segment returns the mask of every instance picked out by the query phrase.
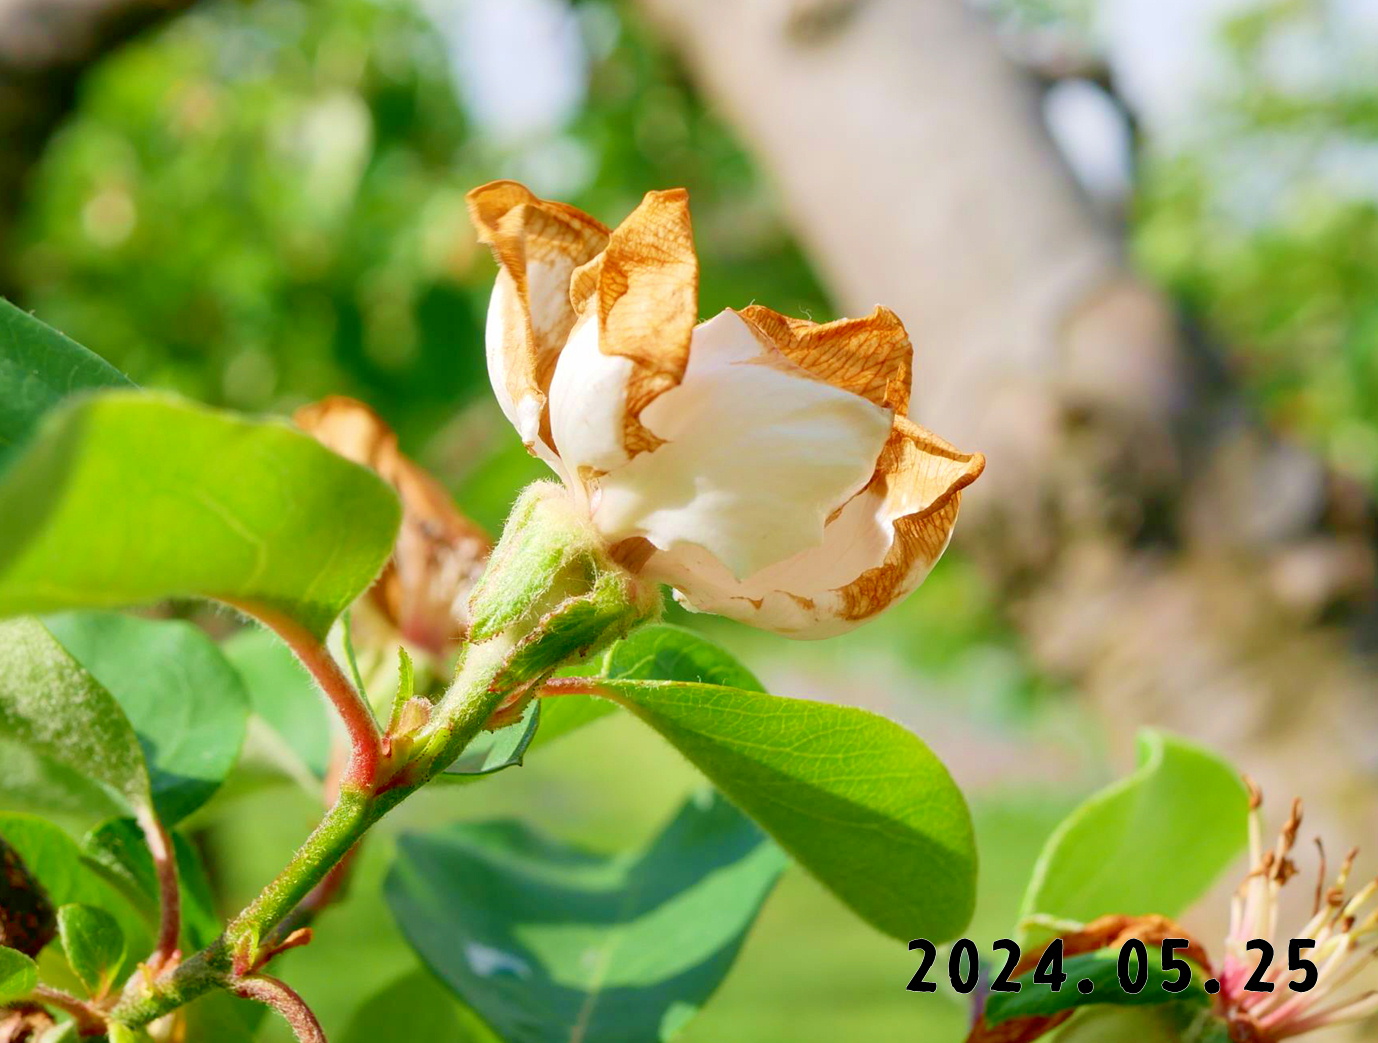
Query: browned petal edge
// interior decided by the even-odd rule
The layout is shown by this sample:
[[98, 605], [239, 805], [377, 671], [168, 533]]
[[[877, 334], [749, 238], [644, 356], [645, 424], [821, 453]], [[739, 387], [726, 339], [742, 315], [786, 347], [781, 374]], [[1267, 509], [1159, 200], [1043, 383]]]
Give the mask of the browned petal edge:
[[629, 456], [654, 449], [663, 443], [640, 422], [640, 412], [656, 398], [680, 383], [688, 362], [691, 337], [697, 321], [698, 270], [686, 189], [648, 192], [640, 205], [612, 232], [605, 251], [574, 274], [570, 287], [572, 306], [579, 309], [596, 302], [599, 325], [599, 348], [604, 354], [628, 358], [633, 366], [628, 382], [623, 427], [623, 445]]
[[[1188, 939], [1188, 947], [1182, 951], [1182, 956], [1195, 961], [1210, 975], [1210, 961], [1203, 947], [1180, 926], [1168, 918], [1156, 915], [1137, 916], [1109, 915], [1097, 919], [1072, 932], [1061, 935], [1064, 958], [1108, 948], [1118, 948], [1133, 939], [1141, 940], [1150, 948], [1171, 937]], [[965, 1043], [1028, 1043], [1041, 1038], [1067, 1021], [1075, 1011], [1067, 1010], [1054, 1015], [1015, 1018], [992, 1027], [981, 1016], [974, 1025]], [[1049, 945], [1056, 939], [1050, 941], [1025, 954], [1010, 976], [1017, 977], [1035, 968]]]
[[849, 391], [899, 415], [907, 415], [912, 381], [912, 346], [901, 320], [890, 310], [879, 306], [868, 316], [820, 324], [784, 315], [754, 303], [737, 313], [754, 331], [798, 366], [839, 389]]
[[465, 601], [463, 596], [478, 576], [492, 546], [486, 532], [456, 509], [448, 493], [434, 478], [399, 451], [395, 432], [364, 403], [344, 396], [332, 396], [298, 410], [293, 418], [300, 428], [343, 457], [374, 470], [398, 492], [404, 513], [394, 553], [365, 597], [387, 623], [409, 641], [439, 656], [447, 652], [464, 637], [464, 622], [452, 607]]
[[[504, 315], [503, 330], [515, 330], [519, 335], [509, 351], [505, 342], [506, 392], [513, 403], [533, 395], [542, 406], [541, 436], [549, 444], [549, 421], [545, 401], [554, 367], [577, 317], [574, 308], [541, 310], [549, 325], [539, 327], [534, 323], [531, 303], [533, 294], [557, 294], [562, 302], [568, 299], [571, 277], [576, 269], [598, 255], [608, 243], [609, 229], [590, 215], [568, 204], [541, 199], [518, 182], [501, 179], [473, 189], [465, 197], [480, 241], [490, 246], [500, 267], [511, 278], [516, 294], [516, 314]], [[545, 267], [542, 286], [533, 286], [529, 267], [535, 263]]]
[[840, 614], [843, 619], [860, 620], [880, 612], [901, 595], [909, 577], [918, 566], [930, 566], [942, 555], [955, 523], [960, 503], [960, 491], [980, 477], [986, 462], [981, 453], [962, 453], [942, 439], [898, 414], [869, 485], [859, 495], [880, 494], [891, 512], [899, 512], [894, 522], [894, 540], [884, 561], [837, 591], [841, 601]]

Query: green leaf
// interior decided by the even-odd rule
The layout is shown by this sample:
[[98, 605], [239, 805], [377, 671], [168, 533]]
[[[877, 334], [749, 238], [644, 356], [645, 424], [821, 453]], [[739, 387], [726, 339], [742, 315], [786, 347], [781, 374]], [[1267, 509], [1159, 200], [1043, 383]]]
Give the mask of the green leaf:
[[[755, 691], [765, 690], [755, 676], [727, 652], [699, 634], [682, 627], [665, 624], [643, 626], [610, 647], [604, 655], [596, 676], [624, 679], [687, 681], [721, 685]], [[531, 748], [536, 749], [616, 711], [616, 704], [593, 696], [569, 695], [543, 700], [540, 727]], [[576, 675], [588, 672], [586, 667], [573, 667], [569, 672]]]
[[[1108, 948], [1069, 957], [1062, 963], [1067, 979], [1059, 992], [1033, 982], [1034, 971], [1011, 980], [1022, 986], [1018, 993], [991, 993], [986, 1004], [985, 1019], [992, 1027], [1013, 1018], [1056, 1014], [1066, 1010], [1095, 1005], [1132, 1006], [1152, 1006], [1170, 1003], [1205, 1004], [1210, 999], [1201, 986], [1204, 976], [1199, 967], [1193, 967], [1192, 985], [1183, 993], [1169, 994], [1163, 990], [1164, 983], [1176, 980], [1177, 970], [1164, 971], [1155, 949], [1149, 948], [1147, 982], [1142, 991], [1133, 994], [1123, 991], [1118, 978], [1119, 948]], [[1139, 973], [1137, 957], [1130, 955], [1131, 978], [1137, 980]], [[1083, 994], [1077, 984], [1083, 980], [1090, 981], [1094, 989], [1088, 994]]]
[[237, 761], [247, 725], [248, 700], [238, 673], [206, 633], [184, 621], [151, 620], [103, 612], [80, 612], [49, 617], [45, 622], [53, 636], [119, 703], [139, 739], [149, 773], [154, 803], [162, 822], [171, 826], [201, 806], [214, 794]]
[[304, 667], [277, 635], [267, 629], [255, 626], [240, 630], [222, 643], [222, 651], [239, 672], [254, 712], [277, 733], [310, 773], [318, 779], [324, 779], [329, 767], [334, 724], [321, 693]]
[[475, 1015], [461, 1007], [449, 991], [428, 972], [417, 970], [398, 979], [367, 1000], [355, 1015], [343, 1036], [343, 1043], [376, 1043], [381, 1040], [409, 1040], [418, 1043], [486, 1043], [495, 1039]]
[[69, 964], [74, 972], [93, 996], [103, 996], [108, 992], [125, 958], [126, 944], [120, 925], [110, 914], [96, 907], [79, 904], [69, 904], [59, 907], [57, 914], [59, 936]]
[[662, 735], [799, 862], [865, 920], [892, 937], [944, 939], [956, 936], [968, 922], [974, 905], [976, 858], [972, 826], [966, 803], [944, 766], [922, 741], [890, 720], [857, 708], [791, 699], [717, 685], [667, 681], [632, 681], [609, 678], [601, 688]]
[[[1209, 751], [1162, 732], [1146, 729], [1139, 737], [1139, 765], [1135, 773], [1092, 796], [1065, 819], [1044, 846], [1024, 899], [1021, 921], [1038, 916], [1085, 923], [1107, 914], [1180, 916], [1239, 854], [1246, 842], [1248, 795], [1238, 775], [1228, 763]], [[1026, 926], [1022, 931], [1026, 943], [1034, 933]]]
[[[147, 922], [156, 925], [160, 914], [160, 890], [152, 858], [142, 831], [133, 819], [119, 818], [101, 823], [82, 839], [81, 848], [85, 858], [100, 869], [143, 914]], [[209, 881], [199, 855], [183, 834], [173, 832], [172, 836], [181, 890], [183, 931], [192, 951], [205, 947], [219, 934], [221, 925], [214, 911], [214, 901]]]
[[636, 857], [600, 857], [543, 837], [514, 822], [453, 826], [424, 835], [404, 835], [385, 891], [403, 932], [433, 970], [488, 1022], [506, 1043], [597, 1040], [601, 1043], [651, 1043], [669, 1038], [704, 1003], [728, 971], [755, 916], [786, 860], [752, 823], [715, 794], [688, 803], [648, 850]]
[[[215, 990], [185, 1007], [186, 1027], [186, 1039], [191, 1043], [253, 1043], [268, 1008], [261, 1004], [242, 999], [222, 990]], [[415, 1043], [424, 1043], [419, 1038]]]
[[35, 619], [0, 621], [0, 734], [23, 745], [26, 749], [99, 784], [114, 800], [116, 806], [134, 812], [152, 807], [150, 784], [138, 738], [114, 697], [55, 640], [49, 631]]
[[322, 640], [335, 619], [370, 583], [391, 553], [400, 511], [396, 496], [376, 475], [349, 462], [283, 422], [250, 420], [164, 396], [133, 392], [108, 392], [67, 402], [49, 414], [0, 480], [0, 616], [91, 607], [117, 607], [179, 596], [200, 596], [249, 605], [287, 617]]
[[14, 949], [0, 946], [0, 1005], [25, 996], [37, 985], [38, 974], [37, 965], [26, 955]]
[[6, 301], [0, 298], [0, 469], [18, 444], [28, 437], [41, 417], [68, 395], [85, 390], [133, 387], [128, 378], [90, 351]]
[[481, 733], [438, 778], [449, 778], [453, 781], [463, 781], [501, 771], [509, 767], [520, 765], [535, 735], [543, 712], [538, 701], [532, 700], [519, 720], [496, 731]]
[[1157, 1007], [1089, 1007], [1079, 1012], [1056, 1036], [1056, 1043], [1159, 1043], [1230, 1043], [1228, 1036], [1192, 1038], [1181, 1033], [1173, 1017], [1175, 1009], [1171, 1004]]

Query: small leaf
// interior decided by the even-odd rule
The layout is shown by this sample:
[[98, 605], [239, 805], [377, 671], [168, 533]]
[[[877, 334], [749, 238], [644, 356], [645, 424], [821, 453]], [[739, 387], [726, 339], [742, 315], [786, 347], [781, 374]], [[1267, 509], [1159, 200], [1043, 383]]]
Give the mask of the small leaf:
[[32, 618], [0, 622], [0, 734], [23, 745], [28, 750], [98, 783], [112, 799], [115, 807], [134, 812], [152, 807], [149, 779], [138, 740], [116, 699], [59, 644], [42, 624]]
[[328, 771], [334, 724], [321, 693], [304, 667], [277, 635], [262, 627], [252, 626], [239, 631], [222, 643], [222, 651], [239, 672], [254, 712], [271, 726], [310, 773], [322, 780]]
[[544, 709], [534, 699], [527, 707], [519, 720], [496, 731], [481, 733], [438, 778], [454, 781], [466, 781], [474, 777], [487, 775], [521, 764], [537, 730]]
[[790, 854], [862, 918], [893, 938], [954, 938], [968, 922], [974, 905], [976, 862], [972, 824], [964, 798], [941, 762], [918, 737], [887, 719], [857, 708], [785, 698], [711, 684], [607, 679], [602, 688], [671, 743]]
[[[984, 1016], [988, 1025], [994, 1026], [1017, 1017], [1056, 1014], [1066, 1010], [1095, 1005], [1134, 1006], [1152, 1006], [1170, 1003], [1207, 1003], [1209, 998], [1201, 986], [1204, 976], [1199, 968], [1193, 968], [1192, 984], [1184, 993], [1170, 994], [1163, 990], [1164, 983], [1177, 980], [1177, 970], [1164, 971], [1156, 952], [1150, 947], [1145, 987], [1138, 993], [1128, 993], [1121, 987], [1118, 976], [1119, 948], [1109, 948], [1066, 958], [1062, 966], [1068, 980], [1058, 992], [1032, 982], [1033, 971], [1011, 980], [1021, 985], [1021, 991], [1014, 993], [991, 993], [987, 1002]], [[1137, 957], [1130, 957], [1130, 979], [1137, 981], [1140, 974]], [[1083, 980], [1092, 982], [1092, 992], [1083, 994], [1077, 984]]]
[[[106, 821], [92, 830], [83, 838], [81, 846], [84, 857], [102, 870], [141, 911], [149, 924], [156, 924], [160, 914], [160, 890], [152, 858], [142, 831], [133, 819], [121, 818]], [[192, 951], [205, 947], [220, 933], [220, 925], [215, 913], [211, 888], [199, 855], [183, 834], [173, 832], [172, 836], [182, 898], [182, 926]]]
[[[398, 687], [394, 697], [392, 708], [389, 718], [389, 731], [396, 727], [404, 706], [415, 694], [415, 674], [413, 662], [405, 647], [398, 645], [399, 673]], [[360, 691], [367, 689], [360, 683]]]
[[119, 924], [110, 914], [99, 908], [77, 904], [67, 904], [58, 909], [59, 936], [69, 964], [74, 972], [93, 996], [99, 997], [107, 994], [125, 957], [125, 940]]
[[687, 805], [647, 851], [637, 858], [595, 856], [543, 837], [514, 822], [451, 826], [428, 834], [403, 836], [386, 888], [389, 903], [406, 936], [426, 961], [507, 1043], [578, 1043], [652, 1043], [669, 1038], [706, 1000], [727, 973], [754, 918], [786, 862], [782, 855], [747, 818], [713, 794]]
[[343, 1036], [343, 1043], [376, 1043], [381, 1040], [407, 1040], [425, 1043], [497, 1043], [496, 1039], [471, 1012], [464, 1009], [442, 983], [425, 970], [417, 970], [393, 982], [367, 1000], [355, 1015]]
[[133, 387], [127, 377], [85, 348], [5, 300], [0, 299], [0, 469], [16, 445], [28, 437], [42, 416], [69, 395], [85, 390]]
[[0, 947], [0, 1006], [25, 996], [37, 985], [38, 975], [37, 965], [26, 955], [12, 948]]
[[[1249, 797], [1231, 765], [1209, 751], [1162, 732], [1146, 729], [1139, 737], [1139, 769], [1091, 797], [1065, 819], [1045, 845], [1024, 899], [1021, 921], [1037, 916], [1084, 923], [1109, 914], [1178, 916], [1197, 900], [1245, 846]], [[1046, 932], [1024, 928], [1024, 941]]]
[[71, 400], [49, 413], [0, 479], [0, 616], [141, 604], [170, 597], [197, 596], [245, 604], [288, 618], [323, 640], [335, 618], [368, 586], [392, 552], [400, 511], [395, 494], [374, 474], [349, 462], [285, 423], [250, 420], [161, 395], [112, 391]]
[[1083, 1010], [1063, 1028], [1056, 1038], [1056, 1043], [1230, 1043], [1228, 1036], [1215, 1039], [1192, 1039], [1181, 1034], [1173, 1017], [1174, 1008], [1171, 1004], [1157, 1007], [1091, 1007]]
[[169, 827], [204, 804], [215, 793], [238, 759], [247, 724], [248, 700], [239, 675], [208, 635], [186, 621], [142, 619], [108, 612], [77, 612], [49, 617], [45, 622], [53, 636], [117, 700], [139, 738], [149, 772], [154, 804], [162, 821]]

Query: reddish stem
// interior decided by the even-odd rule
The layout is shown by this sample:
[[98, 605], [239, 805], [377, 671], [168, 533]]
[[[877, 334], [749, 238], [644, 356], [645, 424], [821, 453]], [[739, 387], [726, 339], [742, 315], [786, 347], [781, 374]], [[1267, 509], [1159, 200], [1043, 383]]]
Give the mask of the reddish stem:
[[149, 963], [156, 974], [178, 961], [181, 920], [181, 903], [175, 852], [170, 835], [151, 808], [138, 812], [137, 819], [152, 857], [159, 889], [160, 923], [156, 947]]
[[363, 694], [358, 691], [320, 639], [295, 621], [257, 606], [234, 603], [237, 608], [255, 617], [279, 635], [308, 670], [331, 702], [344, 725], [350, 741], [350, 760], [341, 781], [344, 786], [362, 792], [370, 792], [375, 784], [382, 755], [382, 742], [376, 720]]
[[600, 678], [566, 677], [558, 677], [547, 680], [537, 694], [541, 697], [567, 695], [598, 695], [604, 693]]
[[104, 1035], [108, 1029], [106, 1019], [101, 1012], [89, 1004], [61, 990], [40, 984], [33, 989], [30, 996], [40, 1004], [59, 1010], [71, 1016], [79, 1035], [86, 1036]]
[[241, 997], [262, 1003], [278, 1011], [288, 1023], [299, 1043], [327, 1043], [325, 1035], [316, 1017], [301, 996], [280, 980], [265, 976], [255, 976], [239, 980], [233, 987], [233, 991]]

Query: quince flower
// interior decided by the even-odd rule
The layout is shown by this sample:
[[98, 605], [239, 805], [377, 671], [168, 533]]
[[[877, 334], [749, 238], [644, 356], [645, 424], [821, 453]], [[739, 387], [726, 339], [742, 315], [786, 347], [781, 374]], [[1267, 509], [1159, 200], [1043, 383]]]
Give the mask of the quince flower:
[[486, 332], [489, 375], [501, 407], [530, 450], [552, 467], [618, 560], [644, 577], [671, 585], [682, 603], [795, 638], [823, 638], [851, 629], [907, 595], [920, 584], [948, 545], [963, 490], [982, 473], [984, 457], [962, 452], [908, 420], [912, 348], [899, 318], [881, 307], [865, 318], [815, 324], [753, 305], [697, 322], [698, 269], [685, 190], [652, 192], [615, 231], [569, 205], [542, 200], [515, 182], [499, 180], [469, 193], [470, 216], [499, 263]]

